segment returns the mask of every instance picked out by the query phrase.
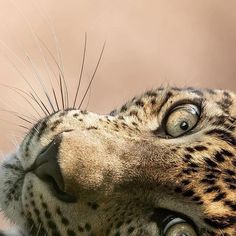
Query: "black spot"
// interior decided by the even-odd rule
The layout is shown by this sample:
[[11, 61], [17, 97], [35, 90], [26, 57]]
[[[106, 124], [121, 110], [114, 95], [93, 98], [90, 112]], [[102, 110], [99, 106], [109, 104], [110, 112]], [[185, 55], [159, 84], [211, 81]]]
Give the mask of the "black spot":
[[61, 221], [63, 225], [67, 225], [65, 226], [69, 225], [69, 220], [67, 218], [63, 217], [62, 217]]
[[58, 126], [58, 125], [62, 123], [62, 119], [58, 119], [60, 120], [56, 120], [52, 125], [50, 129], [52, 130], [50, 131], [54, 131]]
[[198, 164], [191, 162], [192, 163], [188, 164], [188, 166], [194, 168], [198, 168], [199, 167]]
[[56, 213], [59, 215], [62, 215], [62, 213], [59, 207], [56, 209]]
[[221, 152], [217, 152], [214, 157], [215, 160], [219, 163], [221, 163], [225, 161], [225, 159], [222, 153]]
[[176, 187], [174, 191], [177, 193], [181, 193], [182, 192], [182, 188], [180, 187]]
[[180, 182], [184, 185], [188, 185], [192, 182], [190, 180], [186, 179], [187, 180], [183, 180]]
[[98, 128], [94, 126], [91, 126], [86, 129], [88, 130], [97, 130]]
[[205, 177], [209, 179], [213, 179], [217, 178], [214, 174], [210, 173], [211, 174], [206, 174]]
[[120, 111], [123, 112], [127, 111], [127, 107], [128, 106], [124, 105], [122, 106]]
[[69, 230], [68, 228], [67, 233], [67, 235], [70, 236], [76, 236], [76, 234], [73, 230]]
[[224, 202], [226, 206], [230, 207], [232, 209], [230, 210], [236, 211], [236, 202], [231, 201], [229, 200], [225, 200]]
[[213, 130], [207, 131], [206, 134], [208, 135], [215, 136], [228, 143], [233, 146], [236, 146], [236, 139], [234, 138], [232, 134], [227, 131], [220, 129], [215, 129]]
[[193, 89], [191, 89], [191, 93], [195, 93], [197, 95], [201, 97], [203, 96], [203, 92], [199, 90]]
[[137, 116], [138, 115], [138, 111], [134, 110], [131, 110], [129, 114], [131, 116]]
[[152, 97], [156, 97], [157, 95], [158, 94], [154, 91], [148, 91], [146, 94], [147, 96]]
[[132, 232], [136, 229], [135, 228], [131, 226], [131, 227], [128, 228], [128, 234], [134, 233]]
[[223, 179], [225, 183], [229, 183], [236, 184], [236, 179], [232, 177], [233, 178], [229, 177], [227, 178], [225, 178]]
[[88, 111], [86, 110], [81, 110], [81, 114], [86, 115], [88, 114]]
[[194, 195], [194, 191], [192, 190], [188, 190], [184, 192], [183, 191], [183, 196], [188, 197], [190, 197]]
[[229, 175], [232, 176], [236, 175], [235, 174], [235, 172], [229, 169], [225, 169], [224, 172]]
[[91, 229], [91, 225], [88, 223], [86, 223], [85, 226], [86, 231], [90, 231]]
[[208, 148], [202, 145], [198, 145], [193, 148], [197, 151], [204, 151], [208, 150]]
[[218, 193], [213, 200], [213, 202], [216, 202], [221, 200], [225, 198], [226, 197], [226, 193], [224, 192], [220, 193]]
[[217, 167], [217, 164], [215, 162], [208, 158], [205, 158], [205, 161], [208, 166], [213, 167]]
[[44, 202], [42, 202], [42, 207], [45, 209], [49, 208], [48, 207], [46, 203]]
[[213, 185], [217, 182], [216, 181], [215, 179], [210, 179], [204, 178], [200, 181], [203, 183]]
[[84, 231], [83, 227], [79, 226], [78, 227], [78, 231], [80, 232], [84, 232]]
[[122, 226], [123, 222], [121, 221], [119, 221], [116, 226], [117, 230], [118, 229]]
[[144, 102], [140, 99], [136, 101], [135, 104], [137, 106], [143, 107], [144, 106]]
[[51, 229], [56, 230], [57, 229], [56, 225], [53, 221], [49, 220], [48, 223], [48, 227]]
[[191, 175], [189, 174], [194, 173], [198, 172], [198, 170], [194, 168], [190, 167], [188, 168], [183, 169], [182, 173], [183, 172], [184, 174]]
[[51, 217], [51, 213], [46, 210], [45, 213], [45, 217], [48, 219], [52, 218]]
[[198, 196], [195, 196], [191, 199], [194, 201], [200, 201], [202, 199]]
[[40, 138], [44, 131], [47, 127], [47, 124], [45, 120], [40, 123], [40, 127], [35, 129], [38, 130], [37, 133], [38, 140]]
[[[60, 233], [57, 231], [52, 231], [52, 236], [60, 236]], [[39, 234], [42, 235], [48, 235], [45, 233], [43, 234]]]
[[235, 224], [236, 222], [236, 216], [233, 216], [230, 215], [226, 216], [215, 216], [214, 218], [214, 216], [210, 218], [205, 218], [204, 221], [209, 225], [215, 228], [219, 229], [223, 229], [231, 226]]
[[185, 150], [191, 153], [193, 153], [195, 150], [194, 149], [190, 147], [186, 147], [185, 149], [187, 149]]
[[235, 155], [233, 153], [227, 150], [223, 149], [222, 149], [221, 153], [226, 156], [228, 157], [232, 157]]
[[91, 209], [95, 210], [100, 206], [95, 202], [88, 202], [87, 204], [90, 208], [91, 206]]

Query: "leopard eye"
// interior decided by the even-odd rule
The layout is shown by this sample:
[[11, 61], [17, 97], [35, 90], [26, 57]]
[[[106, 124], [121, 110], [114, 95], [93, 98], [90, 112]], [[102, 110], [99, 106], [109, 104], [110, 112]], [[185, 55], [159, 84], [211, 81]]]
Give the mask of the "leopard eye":
[[186, 133], [195, 127], [199, 119], [200, 113], [199, 109], [196, 105], [190, 104], [186, 104], [184, 105], [178, 106], [173, 109], [167, 118], [166, 121], [165, 125], [167, 134], [173, 137], [178, 137]]
[[165, 227], [163, 231], [165, 236], [197, 236], [197, 234], [193, 227], [188, 223], [184, 220], [180, 218], [175, 218], [168, 222], [168, 223]]

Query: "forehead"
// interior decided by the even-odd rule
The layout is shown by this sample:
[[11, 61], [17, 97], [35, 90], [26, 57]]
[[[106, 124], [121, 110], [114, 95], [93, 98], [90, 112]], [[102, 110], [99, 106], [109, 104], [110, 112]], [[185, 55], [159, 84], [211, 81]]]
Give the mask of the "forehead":
[[[236, 98], [234, 93], [229, 91], [223, 90], [202, 89], [188, 88], [182, 88], [184, 89], [176, 88], [158, 88], [160, 89], [151, 90], [146, 92], [139, 96], [134, 97], [134, 98], [123, 105], [119, 110], [119, 112], [125, 112], [131, 108], [141, 108], [147, 105], [156, 105], [151, 107], [155, 109], [161, 106], [166, 105], [166, 103], [184, 102], [188, 102], [200, 101], [206, 104], [213, 104], [215, 108], [221, 110], [225, 113], [233, 116], [236, 112], [235, 106]], [[115, 115], [115, 111], [114, 112]]]

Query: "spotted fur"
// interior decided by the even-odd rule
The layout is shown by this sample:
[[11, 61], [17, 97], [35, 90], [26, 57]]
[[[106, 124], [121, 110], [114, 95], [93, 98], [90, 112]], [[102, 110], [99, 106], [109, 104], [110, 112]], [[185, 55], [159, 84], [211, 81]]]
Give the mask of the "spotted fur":
[[[70, 109], [58, 111], [39, 121], [26, 136], [17, 151], [5, 159], [0, 171], [0, 204], [6, 217], [16, 224], [21, 229], [16, 232], [0, 234], [9, 236], [30, 235], [47, 235], [52, 236], [66, 235], [70, 236], [81, 235], [159, 235], [159, 228], [155, 219], [158, 218], [158, 209], [163, 208], [182, 214], [191, 219], [199, 230], [199, 235], [222, 236], [236, 236], [236, 93], [220, 90], [199, 90], [191, 88], [185, 89], [172, 88], [152, 90], [134, 98], [108, 115], [100, 115], [85, 111]], [[57, 157], [65, 184], [65, 191], [76, 197], [74, 202], [64, 202], [56, 198], [45, 183], [33, 174], [25, 171], [31, 167], [40, 153], [50, 142], [60, 137], [60, 145]], [[198, 123], [194, 129], [184, 135], [177, 138], [170, 137], [165, 131], [163, 124], [166, 115], [174, 106], [185, 103], [197, 104], [201, 108], [201, 113]]]

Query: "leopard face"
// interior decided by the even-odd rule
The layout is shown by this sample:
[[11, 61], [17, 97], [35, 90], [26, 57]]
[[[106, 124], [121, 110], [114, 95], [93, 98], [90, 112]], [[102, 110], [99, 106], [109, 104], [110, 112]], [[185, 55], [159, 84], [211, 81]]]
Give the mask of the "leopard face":
[[236, 109], [236, 95], [231, 92], [219, 90], [203, 90], [170, 88], [149, 91], [140, 96], [134, 98], [120, 108], [113, 111], [108, 115], [101, 115], [75, 109], [60, 110], [40, 120], [26, 136], [16, 152], [5, 158], [0, 170], [0, 204], [5, 216], [19, 227], [19, 232], [13, 235], [69, 235], [149, 235], [164, 236], [185, 235], [189, 236], [202, 235], [236, 235]]

